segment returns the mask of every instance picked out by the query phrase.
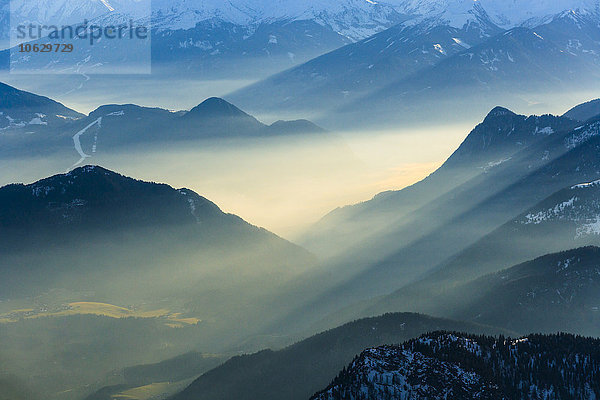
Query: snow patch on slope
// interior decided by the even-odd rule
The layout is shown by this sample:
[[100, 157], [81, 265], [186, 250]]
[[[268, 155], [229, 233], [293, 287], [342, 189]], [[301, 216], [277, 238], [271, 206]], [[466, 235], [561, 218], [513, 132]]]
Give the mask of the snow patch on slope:
[[573, 135], [571, 135], [565, 139], [565, 146], [568, 150], [573, 149], [581, 144], [594, 137], [600, 135], [600, 122], [596, 122], [584, 128], [577, 129]]
[[571, 187], [572, 190], [577, 189], [593, 188], [594, 187], [600, 185], [600, 180], [596, 180], [598, 181], [595, 181], [588, 183], [579, 184]]
[[536, 225], [549, 220], [557, 217], [564, 213], [567, 208], [571, 208], [578, 199], [577, 197], [574, 197], [569, 200], [562, 203], [558, 204], [554, 207], [547, 210], [541, 211], [537, 213], [531, 213], [525, 216], [526, 221], [525, 224], [534, 224]]

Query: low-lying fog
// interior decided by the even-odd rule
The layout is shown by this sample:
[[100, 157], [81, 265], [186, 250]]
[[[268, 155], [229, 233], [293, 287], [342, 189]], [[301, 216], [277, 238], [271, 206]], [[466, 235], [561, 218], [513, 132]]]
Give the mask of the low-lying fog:
[[[85, 161], [89, 164], [98, 164], [126, 175], [145, 180], [164, 182], [178, 188], [187, 187], [215, 202], [225, 211], [239, 215], [248, 221], [291, 239], [328, 212], [340, 206], [366, 200], [382, 191], [401, 188], [422, 179], [437, 168], [461, 142], [470, 128], [466, 126], [442, 126], [425, 130], [373, 132], [346, 134], [326, 133], [324, 139], [312, 136], [231, 142], [224, 144], [202, 142], [177, 144], [106, 154], [101, 153]], [[66, 172], [80, 157], [73, 148], [72, 154], [45, 159], [35, 159], [4, 161], [0, 171], [0, 185], [16, 182], [31, 182], [49, 175]]]
[[[243, 142], [179, 144], [108, 154], [102, 153], [100, 138], [98, 155], [85, 161], [140, 179], [164, 182], [176, 187], [188, 187], [218, 204], [223, 210], [239, 215], [250, 222], [292, 239], [328, 212], [338, 207], [366, 200], [382, 191], [399, 189], [420, 180], [436, 169], [457, 148], [473, 127], [485, 117], [485, 113], [474, 116], [465, 110], [465, 117], [460, 123], [448, 124], [435, 120], [435, 114], [419, 128], [400, 126], [396, 129], [352, 132], [330, 132], [325, 135], [328, 139], [316, 139], [312, 136]], [[223, 81], [206, 81], [171, 78], [162, 79], [159, 83], [150, 76], [128, 76], [126, 91], [122, 86], [122, 76], [93, 76], [89, 79], [83, 76], [44, 76], [33, 79], [29, 76], [1, 75], [2, 80], [19, 88], [50, 96], [81, 112], [88, 112], [103, 104], [116, 103], [129, 103], [173, 109], [189, 109], [210, 96], [222, 96], [249, 83], [243, 80]], [[80, 158], [74, 149], [71, 155], [44, 159], [0, 161], [0, 185], [21, 181], [30, 182], [52, 174], [65, 172]], [[514, 105], [514, 111], [525, 114], [549, 112], [561, 114], [573, 105], [595, 97], [590, 93], [569, 93], [562, 96], [531, 96]], [[263, 122], [270, 123], [279, 118], [274, 115], [257, 115]]]
[[[166, 307], [171, 319], [104, 318], [96, 314], [71, 318], [39, 318], [0, 325], [4, 336], [13, 339], [11, 353], [0, 349], [0, 368], [15, 359], [14, 373], [24, 380], [31, 375], [31, 365], [38, 365], [33, 384], [54, 395], [39, 398], [79, 399], [78, 394], [93, 391], [87, 382], [114, 383], [114, 376], [105, 379], [108, 372], [124, 366], [158, 361], [191, 350], [214, 351], [248, 351], [269, 346], [269, 338], [253, 335], [283, 315], [318, 300], [326, 306], [317, 313], [339, 310], [336, 301], [347, 299], [336, 292], [332, 301], [318, 292], [340, 287], [358, 280], [369, 264], [354, 259], [354, 265], [343, 264], [344, 272], [331, 278], [330, 266], [302, 263], [305, 269], [281, 268], [283, 279], [275, 273], [281, 265], [269, 260], [299, 260], [285, 252], [264, 255], [253, 251], [243, 252], [233, 246], [214, 254], [203, 250], [202, 254], [177, 252], [153, 259], [162, 247], [143, 242], [148, 247], [130, 254], [129, 249], [141, 249], [137, 242], [125, 242], [114, 255], [114, 270], [98, 270], [99, 279], [70, 275], [61, 285], [69, 289], [81, 281], [105, 290], [105, 298], [77, 293], [60, 297], [54, 290], [43, 294], [60, 307], [67, 303], [118, 308], [131, 305], [134, 300], [154, 295], [151, 312]], [[372, 130], [250, 140], [180, 142], [126, 149], [106, 154], [102, 148], [102, 137], [98, 137], [98, 154], [85, 160], [138, 179], [166, 183], [177, 188], [186, 187], [213, 201], [225, 210], [293, 241], [324, 215], [337, 207], [366, 200], [383, 191], [403, 188], [424, 178], [444, 162], [485, 114], [466, 117], [458, 125], [435, 121], [435, 110], [425, 110], [434, 116], [420, 128], [401, 126], [392, 130]], [[14, 76], [7, 82], [20, 88], [53, 97], [82, 112], [87, 112], [105, 103], [130, 103], [174, 109], [189, 109], [210, 96], [220, 96], [243, 85], [242, 81], [208, 82], [171, 79], [157, 86], [156, 81], [143, 77], [128, 79], [128, 88], [119, 88], [120, 77], [94, 78], [79, 86], [84, 77], [40, 80]], [[0, 160], [0, 186], [16, 182], [29, 183], [70, 169], [81, 157], [73, 147], [69, 152], [41, 158]], [[559, 101], [541, 104], [535, 102], [514, 111], [526, 114], [544, 112], [562, 113], [579, 102], [593, 98], [593, 94], [572, 94]], [[113, 265], [111, 252], [107, 252], [103, 242], [92, 241], [94, 254], [109, 255], [100, 261]], [[183, 322], [180, 312], [187, 319], [207, 321], [205, 325], [191, 324], [172, 330], [167, 324]], [[4, 303], [5, 312], [31, 308], [29, 298], [22, 306]], [[81, 253], [75, 253], [63, 264], [78, 267]], [[146, 266], [147, 258], [155, 262], [139, 280], [140, 270], [131, 267]], [[322, 287], [313, 288], [322, 270], [329, 274]], [[40, 265], [39, 258], [48, 254], [35, 251], [29, 264]], [[276, 117], [258, 115], [261, 120], [270, 124]], [[252, 321], [238, 327], [239, 316]], [[280, 330], [264, 329], [273, 338]], [[57, 366], [55, 361], [62, 356], [67, 361]], [[385, 288], [382, 284], [377, 290], [390, 291], [399, 287]], [[181, 281], [190, 286], [184, 291], [180, 290]], [[356, 292], [348, 291], [352, 301], [356, 301]], [[244, 327], [252, 334], [246, 341]], [[234, 332], [224, 340], [223, 331]], [[181, 297], [169, 299], [176, 290]], [[156, 241], [164, 247], [173, 243]], [[60, 253], [54, 259], [64, 263]], [[24, 336], [23, 332], [43, 332]], [[166, 336], [172, 343], [164, 346]]]

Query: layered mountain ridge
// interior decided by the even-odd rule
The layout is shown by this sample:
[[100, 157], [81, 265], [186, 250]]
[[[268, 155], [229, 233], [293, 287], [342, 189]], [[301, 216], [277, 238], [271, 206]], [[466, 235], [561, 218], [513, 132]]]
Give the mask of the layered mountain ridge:
[[180, 393], [172, 397], [173, 400], [222, 400], [236, 398], [243, 400], [261, 399], [270, 400], [280, 399], [301, 400], [309, 398], [313, 393], [326, 385], [328, 380], [357, 354], [372, 343], [396, 343], [418, 336], [427, 331], [459, 327], [473, 333], [492, 334], [508, 334], [508, 332], [488, 326], [434, 318], [416, 314], [400, 314], [396, 313], [355, 321], [308, 338], [278, 351], [265, 350], [258, 353], [236, 357], [201, 376]]
[[223, 99], [214, 97], [207, 99], [189, 111], [174, 112], [166, 109], [145, 107], [132, 104], [114, 104], [100, 106], [86, 117], [49, 99], [16, 89], [3, 84], [0, 89], [7, 91], [7, 108], [0, 108], [0, 129], [1, 157], [10, 158], [20, 155], [37, 155], [76, 150], [83, 161], [96, 153], [110, 151], [128, 146], [176, 143], [184, 141], [209, 140], [262, 139], [298, 135], [324, 135], [326, 131], [307, 120], [281, 121], [268, 125], [263, 123]]
[[[316, 226], [302, 243], [308, 248], [325, 258], [328, 271], [316, 277], [312, 287], [322, 287], [320, 293], [289, 319], [290, 324], [297, 318], [310, 318], [311, 310], [319, 309], [328, 316], [318, 323], [320, 327], [360, 316], [360, 302], [403, 288], [404, 295], [391, 307], [382, 306], [375, 312], [408, 310], [431, 313], [436, 306], [426, 295], [445, 290], [458, 282], [464, 282], [539, 256], [561, 250], [597, 243], [595, 235], [580, 236], [577, 240], [575, 230], [566, 225], [557, 225], [553, 235], [544, 230], [533, 232], [525, 228], [516, 233], [507, 224], [563, 188], [598, 180], [598, 138], [594, 120], [583, 123], [564, 117], [519, 117], [505, 109], [494, 109], [486, 122], [474, 130], [471, 137], [465, 140], [465, 151], [457, 151], [444, 166], [423, 181], [401, 191], [384, 193], [368, 202], [334, 212], [326, 221]], [[494, 146], [487, 150], [482, 137], [493, 138]], [[588, 225], [594, 222], [595, 215], [590, 215]], [[324, 276], [333, 281], [324, 285]], [[340, 308], [351, 314], [339, 313]]]
[[[65, 399], [64, 390], [75, 400], [88, 395], [100, 383], [106, 385], [115, 381], [114, 370], [141, 363], [152, 363], [201, 347], [215, 353], [253, 337], [266, 321], [285, 312], [286, 304], [275, 305], [272, 298], [282, 284], [304, 273], [315, 265], [315, 258], [305, 250], [261, 228], [251, 225], [238, 217], [221, 211], [217, 205], [188, 189], [176, 189], [167, 185], [133, 179], [99, 166], [88, 165], [29, 184], [13, 184], [0, 188], [0, 321], [5, 352], [16, 360], [7, 370], [22, 376], [28, 387], [37, 389], [28, 399]], [[175, 374], [184, 380], [192, 378], [195, 372]]]
[[[486, 19], [498, 26], [505, 28], [537, 23], [566, 10], [584, 10], [593, 11], [598, 8], [597, 0], [561, 1], [517, 1], [510, 5], [503, 4], [488, 0], [476, 2], [460, 0], [445, 0], [441, 1], [423, 0], [391, 0], [376, 3], [357, 0], [345, 0], [341, 2], [329, 3], [310, 1], [284, 0], [274, 4], [266, 1], [233, 0], [222, 2], [210, 0], [201, 2], [171, 1], [153, 1], [152, 8], [153, 25], [160, 30], [182, 30], [194, 28], [197, 24], [206, 21], [220, 21], [240, 26], [258, 26], [269, 22], [312, 20], [329, 27], [335, 32], [353, 39], [363, 39], [375, 33], [382, 28], [389, 27], [401, 21], [403, 16], [444, 19], [454, 26], [459, 28], [472, 21], [472, 18]], [[15, 2], [14, 9], [17, 15], [35, 19], [42, 15], [54, 15], [58, 22], [79, 22], [87, 15], [108, 13], [107, 7], [102, 4], [86, 4], [75, 2], [63, 5], [59, 3], [43, 10], [41, 4], [25, 6]], [[131, 14], [137, 6], [121, 0], [114, 0], [107, 3], [118, 13]]]
[[[49, 6], [44, 3], [26, 5], [22, 2], [15, 2], [12, 9], [14, 20], [34, 21], [39, 20], [48, 24], [74, 24], [98, 15], [100, 19], [110, 20], [122, 15], [132, 15], [146, 24], [150, 18], [154, 31], [152, 59], [157, 70], [195, 71], [207, 77], [234, 75], [236, 70], [227, 66], [234, 61], [243, 61], [253, 67], [262, 67], [260, 73], [254, 68], [244, 69], [241, 77], [251, 72], [261, 78], [299, 64], [348, 44], [359, 41], [405, 22], [407, 27], [416, 25], [433, 27], [443, 25], [459, 30], [478, 30], [482, 36], [491, 36], [491, 30], [509, 29], [520, 26], [530, 27], [544, 23], [561, 12], [572, 10], [583, 13], [598, 12], [597, 0], [581, 0], [577, 2], [519, 1], [509, 6], [492, 1], [475, 2], [462, 0], [426, 1], [411, 1], [391, 0], [384, 2], [373, 2], [361, 0], [346, 0], [339, 2], [328, 2], [286, 0], [274, 3], [243, 0], [190, 2], [153, 1], [151, 9], [148, 3], [133, 3], [122, 0], [114, 0], [109, 2], [84, 4], [79, 2], [59, 3]], [[98, 50], [87, 60], [83, 54], [76, 55], [71, 64], [79, 63], [80, 68], [94, 72], [98, 62], [117, 62], [109, 55]], [[127, 51], [121, 51], [120, 55], [127, 59]], [[6, 4], [2, 8], [7, 15], [9, 11]], [[469, 41], [464, 41], [465, 46], [473, 46]], [[47, 68], [41, 63], [37, 68]]]
[[[477, 18], [468, 23], [454, 23], [445, 19], [419, 19], [398, 25], [362, 41], [336, 50], [230, 94], [226, 97], [254, 112], [275, 112], [302, 113], [322, 123], [345, 129], [380, 126], [388, 129], [399, 124], [415, 124], [432, 117], [423, 111], [435, 105], [436, 117], [445, 121], [463, 121], [499, 103], [527, 106], [523, 98], [537, 97], [548, 92], [562, 91], [573, 92], [595, 86], [599, 62], [597, 45], [600, 35], [598, 28], [599, 12], [595, 6], [559, 12], [531, 26], [519, 24], [502, 28], [488, 20]], [[457, 96], [463, 98], [462, 108], [454, 108]], [[477, 100], [471, 94], [477, 92]]]
[[[0, 188], [0, 250], [4, 255], [0, 268], [3, 279], [3, 296], [18, 295], [22, 296], [51, 288], [55, 285], [67, 285], [71, 291], [84, 287], [111, 293], [108, 297], [119, 296], [106, 277], [96, 282], [82, 278], [89, 274], [100, 276], [122, 276], [121, 283], [127, 286], [128, 276], [157, 286], [163, 263], [167, 265], [180, 258], [171, 268], [170, 285], [163, 281], [162, 290], [173, 290], [184, 271], [195, 276], [219, 275], [212, 269], [217, 265], [225, 271], [243, 268], [262, 259], [265, 267], [281, 278], [300, 273], [300, 265], [310, 266], [314, 261], [309, 253], [265, 230], [251, 225], [234, 215], [224, 213], [215, 204], [187, 189], [175, 189], [167, 185], [135, 180], [97, 166], [86, 166], [27, 185], [15, 184]], [[111, 263], [111, 253], [105, 254], [102, 248], [112, 248], [113, 254], [122, 254], [122, 265]], [[246, 255], [246, 262], [242, 266], [235, 258], [234, 252]], [[251, 286], [252, 276], [261, 273], [257, 270], [247, 275], [247, 289]], [[187, 290], [198, 290], [207, 285], [198, 283], [198, 287], [186, 285]], [[231, 252], [229, 256], [217, 256], [226, 249]]]
[[[600, 276], [598, 272], [598, 247], [590, 246], [542, 256], [487, 275], [482, 271], [476, 279], [466, 280], [450, 285], [434, 280], [418, 282], [389, 295], [374, 300], [361, 311], [363, 315], [376, 314], [393, 310], [411, 309], [432, 314], [489, 324], [520, 332], [532, 331], [550, 333], [559, 331], [594, 336], [600, 334], [598, 329], [600, 300], [597, 294], [597, 288], [600, 283]], [[465, 260], [463, 265], [468, 266], [474, 264], [469, 260]], [[418, 293], [428, 292], [427, 299]], [[536, 253], [543, 253], [542, 249]], [[356, 310], [361, 308], [357, 305]]]

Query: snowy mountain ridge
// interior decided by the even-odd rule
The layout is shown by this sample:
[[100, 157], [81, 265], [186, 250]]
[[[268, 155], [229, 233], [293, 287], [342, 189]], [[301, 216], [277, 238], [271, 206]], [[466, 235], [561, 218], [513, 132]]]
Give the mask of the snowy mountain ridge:
[[596, 348], [598, 341], [564, 334], [554, 335], [532, 335], [515, 340], [502, 337], [496, 338], [440, 332], [428, 334], [399, 346], [383, 346], [366, 350], [338, 375], [328, 388], [314, 396], [311, 400], [368, 400], [383, 399], [390, 400], [445, 399], [543, 399], [548, 400], [574, 398], [596, 399], [600, 392], [597, 378], [600, 371], [600, 354]]
[[452, 26], [460, 28], [478, 19], [488, 18], [490, 22], [504, 29], [508, 29], [520, 26], [534, 27], [550, 20], [555, 16], [568, 11], [593, 12], [597, 13], [600, 8], [600, 2], [596, 0], [536, 0], [532, 1], [518, 0], [499, 1], [495, 0], [407, 0], [401, 10], [406, 13], [420, 15], [425, 18], [435, 18]]
[[450, 25], [461, 28], [473, 15], [482, 14], [487, 15], [494, 24], [506, 29], [522, 25], [533, 26], [538, 25], [546, 19], [568, 10], [591, 11], [598, 11], [600, 4], [599, 0], [536, 0], [532, 1], [520, 0], [499, 1], [495, 0], [390, 0], [382, 1], [360, 0], [342, 0], [327, 2], [312, 0], [299, 1], [295, 0], [262, 1], [248, 0], [231, 0], [227, 1], [207, 0], [200, 2], [181, 0], [176, 1], [158, 0], [153, 3], [155, 14], [178, 16], [176, 20], [182, 29], [191, 28], [190, 24], [204, 20], [217, 19], [236, 24], [245, 25], [257, 24], [282, 20], [312, 20], [344, 30], [346, 24], [350, 22], [361, 25], [365, 23], [379, 23], [384, 24], [393, 23], [399, 14], [403, 14], [430, 18], [435, 17], [444, 18], [450, 21]]
[[387, 2], [378, 3], [365, 0], [346, 0], [334, 2], [320, 2], [313, 0], [306, 1], [286, 0], [260, 2], [248, 0], [236, 0], [224, 1], [214, 0], [189, 2], [184, 0], [174, 1], [158, 0], [153, 3], [153, 19], [155, 26], [161, 29], [190, 29], [200, 22], [213, 20], [243, 26], [256, 28], [262, 24], [308, 20], [314, 21], [323, 26], [329, 27], [334, 31], [353, 40], [362, 39], [401, 22], [404, 18], [394, 5]]
[[[153, 27], [152, 59], [155, 64], [169, 68], [174, 63], [178, 70], [200, 70], [222, 78], [236, 72], [229, 67], [240, 60], [258, 62], [260, 66], [248, 66], [249, 71], [262, 71], [258, 77], [262, 78], [305, 62], [354, 42], [359, 42], [380, 33], [386, 34], [408, 28], [401, 36], [411, 35], [417, 38], [433, 35], [431, 44], [421, 50], [428, 64], [462, 49], [477, 45], [482, 40], [496, 35], [506, 29], [522, 26], [534, 26], [576, 9], [578, 16], [591, 14], [600, 15], [599, 0], [561, 0], [557, 2], [512, 0], [507, 3], [494, 0], [341, 0], [325, 2], [314, 0], [278, 0], [274, 1], [230, 0], [153, 0], [73, 0], [12, 0], [0, 0], [0, 21], [13, 26], [13, 46], [22, 40], [15, 40], [14, 24], [72, 25], [81, 23], [86, 20], [103, 25], [119, 25], [132, 19], [138, 23]], [[90, 60], [80, 50], [64, 60], [53, 60], [49, 63], [46, 57], [37, 62], [14, 55], [11, 65], [19, 67], [26, 62], [29, 68], [43, 69], [60, 65], [62, 71], [73, 69], [80, 63], [97, 70], [99, 65], [115, 63], [119, 60], [138, 60], [148, 56], [148, 51], [138, 55], [140, 48], [124, 49], [120, 53], [97, 48]], [[441, 38], [436, 28], [463, 32]], [[0, 28], [0, 40], [7, 42], [8, 34]], [[384, 49], [384, 57], [394, 51], [394, 45], [391, 50]], [[266, 66], [259, 60], [270, 59]], [[587, 45], [574, 41], [573, 46]], [[367, 66], [377, 64], [367, 61]]]
[[227, 24], [248, 28], [250, 33], [263, 24], [309, 20], [330, 28], [341, 35], [354, 40], [365, 38], [392, 26], [406, 19], [393, 3], [362, 0], [346, 0], [329, 2], [286, 0], [257, 2], [249, 0], [178, 0], [174, 1], [162, 0], [153, 0], [151, 11], [147, 0], [115, 0], [73, 1], [61, 0], [57, 1], [41, 0], [32, 1], [14, 0], [8, 7], [8, 0], [1, 0], [0, 6], [4, 14], [11, 11], [13, 20], [51, 22], [55, 24], [72, 24], [100, 17], [105, 18], [112, 13], [130, 15], [137, 19], [147, 19], [151, 12], [153, 26], [159, 30], [186, 30], [195, 28], [198, 23], [210, 22], [216, 25]]
[[[431, 19], [459, 28], [473, 21], [484, 19], [504, 29], [520, 26], [534, 26], [560, 13], [571, 10], [599, 12], [600, 0], [511, 0], [507, 1], [489, 0], [388, 0], [384, 1], [362, 0], [341, 0], [325, 2], [314, 0], [278, 0], [274, 1], [238, 0], [156, 0], [152, 2], [152, 24], [160, 30], [185, 30], [194, 28], [198, 23], [209, 21], [256, 28], [262, 24], [308, 20], [313, 21], [353, 40], [363, 39], [401, 22], [412, 16], [411, 24], [417, 23], [423, 19]], [[113, 12], [136, 15], [145, 12], [146, 2], [133, 0], [95, 0], [91, 2], [62, 0], [58, 1], [40, 0], [33, 2], [15, 0], [10, 4], [13, 16], [20, 19], [42, 19], [73, 23], [86, 17], [90, 19], [99, 14]], [[3, 0], [5, 10], [7, 0]]]

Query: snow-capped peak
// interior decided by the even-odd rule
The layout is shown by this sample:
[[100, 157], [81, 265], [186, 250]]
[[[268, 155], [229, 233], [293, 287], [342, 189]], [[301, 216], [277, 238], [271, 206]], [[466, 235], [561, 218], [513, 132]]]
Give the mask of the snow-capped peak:
[[[153, 0], [151, 10], [153, 26], [161, 30], [192, 29], [200, 22], [223, 23], [253, 28], [265, 23], [310, 20], [330, 28], [334, 31], [353, 40], [363, 39], [410, 18], [409, 25], [427, 19], [460, 28], [472, 22], [485, 22], [506, 29], [518, 26], [534, 26], [565, 11], [596, 12], [600, 10], [599, 0], [387, 0], [383, 1], [365, 0], [339, 0], [333, 1], [301, 0]], [[92, 2], [81, 0], [12, 0], [11, 5], [12, 17], [33, 21], [37, 20], [57, 24], [76, 23], [85, 18], [90, 20], [101, 14], [108, 15], [113, 14], [136, 15], [141, 13], [148, 17], [150, 9], [139, 4], [150, 4], [145, 0], [97, 0]]]
[[589, 12], [598, 12], [600, 5], [600, 0], [465, 0], [408, 0], [399, 10], [404, 13], [419, 15], [423, 18], [433, 18], [441, 20], [454, 27], [461, 28], [470, 23], [487, 17], [490, 23], [504, 29], [508, 29], [520, 26], [534, 27], [566, 11]]
[[153, 0], [153, 17], [155, 25], [162, 29], [186, 29], [193, 28], [197, 23], [205, 21], [215, 21], [244, 26], [257, 26], [261, 24], [285, 21], [310, 20], [314, 21], [352, 39], [357, 40], [367, 37], [402, 21], [404, 17], [397, 9], [401, 1], [397, 0], [383, 2], [367, 0], [342, 0], [325, 2], [314, 0], [261, 0], [198, 0], [194, 1], [182, 0]]
[[488, 0], [479, 0], [490, 16], [493, 22], [499, 26], [506, 28], [517, 26], [522, 26], [533, 27], [540, 24], [556, 15], [566, 11], [576, 11], [580, 12], [591, 11], [597, 12], [600, 7], [600, 1], [596, 0], [508, 0], [501, 1]]

